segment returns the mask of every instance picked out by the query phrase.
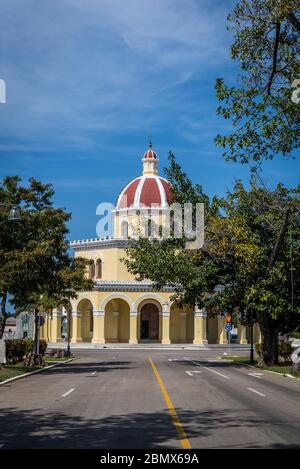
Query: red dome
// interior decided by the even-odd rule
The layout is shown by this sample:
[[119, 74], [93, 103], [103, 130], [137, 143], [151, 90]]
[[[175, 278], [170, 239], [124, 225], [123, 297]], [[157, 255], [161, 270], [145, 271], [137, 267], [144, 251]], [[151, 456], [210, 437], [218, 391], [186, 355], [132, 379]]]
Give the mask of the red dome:
[[170, 184], [166, 179], [155, 175], [145, 176], [139, 177], [130, 182], [121, 193], [118, 200], [116, 209], [135, 208], [151, 207], [152, 204], [165, 209], [172, 201], [173, 196]]
[[150, 146], [149, 148], [144, 154], [143, 159], [157, 159], [157, 153], [153, 150], [152, 149]]

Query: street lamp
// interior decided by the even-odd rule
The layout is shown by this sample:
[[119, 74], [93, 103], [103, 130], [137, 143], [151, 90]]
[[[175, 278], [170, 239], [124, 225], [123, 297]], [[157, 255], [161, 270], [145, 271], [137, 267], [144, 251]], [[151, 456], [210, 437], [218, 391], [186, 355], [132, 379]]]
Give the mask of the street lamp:
[[8, 220], [11, 221], [19, 221], [21, 218], [20, 214], [20, 210], [18, 206], [14, 204], [6, 203], [0, 203], [0, 207], [5, 207], [10, 208], [10, 210], [8, 216]]
[[70, 357], [71, 353], [70, 346], [70, 342], [71, 324], [70, 325], [71, 313], [70, 308], [68, 305], [67, 310], [67, 356]]
[[15, 205], [13, 205], [9, 213], [8, 218], [9, 221], [19, 221], [21, 218], [20, 213], [20, 209]]
[[250, 331], [250, 364], [253, 365], [254, 365], [254, 349], [253, 332], [253, 325], [254, 320], [253, 316], [253, 312], [251, 310], [251, 314]]

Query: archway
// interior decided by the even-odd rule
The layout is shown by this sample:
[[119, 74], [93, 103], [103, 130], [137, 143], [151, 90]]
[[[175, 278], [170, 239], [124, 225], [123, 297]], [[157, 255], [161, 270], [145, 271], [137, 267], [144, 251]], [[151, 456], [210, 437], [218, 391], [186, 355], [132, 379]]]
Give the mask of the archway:
[[93, 307], [91, 301], [87, 299], [82, 299], [78, 304], [77, 309], [81, 314], [81, 331], [82, 341], [85, 342], [91, 342], [93, 335]]
[[124, 300], [119, 298], [109, 300], [105, 307], [105, 321], [104, 330], [105, 342], [110, 343], [114, 343], [118, 342], [123, 343], [128, 343], [130, 335], [130, 308], [128, 303]]
[[209, 344], [217, 344], [219, 340], [218, 335], [218, 317], [216, 316], [212, 317], [208, 316], [207, 321], [207, 339]]
[[153, 303], [147, 303], [142, 306], [141, 310], [140, 321], [140, 336], [141, 340], [159, 340], [159, 310], [157, 306]]

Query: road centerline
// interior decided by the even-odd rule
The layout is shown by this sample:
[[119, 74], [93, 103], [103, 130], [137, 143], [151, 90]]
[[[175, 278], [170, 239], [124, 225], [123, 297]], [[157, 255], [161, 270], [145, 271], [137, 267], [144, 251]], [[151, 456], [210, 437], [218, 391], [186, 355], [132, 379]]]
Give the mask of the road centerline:
[[64, 397], [63, 398], [65, 397], [72, 393], [75, 389], [76, 388], [72, 388], [69, 390], [60, 397]]
[[172, 401], [169, 394], [159, 373], [158, 370], [151, 357], [148, 358], [148, 359], [153, 371], [159, 385], [167, 406], [169, 410], [171, 416], [179, 438], [181, 444], [184, 449], [191, 449], [191, 446], [186, 434], [177, 414]]

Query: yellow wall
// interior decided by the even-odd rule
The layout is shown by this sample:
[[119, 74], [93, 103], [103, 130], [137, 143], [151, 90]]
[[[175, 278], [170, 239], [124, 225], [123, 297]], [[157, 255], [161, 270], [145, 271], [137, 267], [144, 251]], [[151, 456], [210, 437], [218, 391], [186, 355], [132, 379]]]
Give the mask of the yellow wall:
[[105, 330], [104, 334], [106, 342], [129, 342], [129, 323], [130, 325], [129, 307], [124, 301], [120, 300], [111, 300], [107, 305], [105, 311], [105, 319], [104, 326]]
[[75, 252], [75, 257], [82, 257], [89, 260], [94, 260], [95, 263], [98, 259], [102, 259], [102, 280], [133, 280], [134, 276], [127, 271], [126, 267], [122, 261], [121, 263], [121, 259], [127, 255], [125, 249], [115, 248], [106, 248], [108, 249], [85, 251], [79, 251]]
[[217, 343], [218, 339], [218, 322], [217, 317], [208, 317], [207, 320], [207, 337], [208, 343]]

